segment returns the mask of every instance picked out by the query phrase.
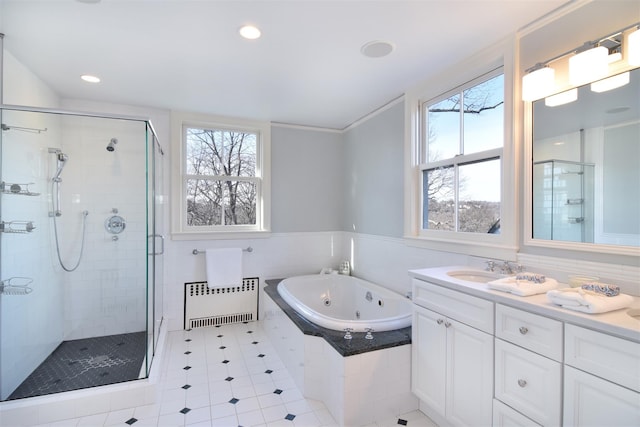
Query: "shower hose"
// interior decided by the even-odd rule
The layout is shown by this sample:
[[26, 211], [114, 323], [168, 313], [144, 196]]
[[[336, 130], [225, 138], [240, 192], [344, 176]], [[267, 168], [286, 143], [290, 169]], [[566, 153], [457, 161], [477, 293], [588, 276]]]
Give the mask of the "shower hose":
[[[52, 214], [54, 230], [55, 243], [56, 247], [57, 257], [61, 267], [68, 272], [72, 272], [76, 270], [80, 264], [82, 258], [84, 247], [85, 239], [86, 223], [86, 219], [88, 215], [88, 211], [84, 210], [82, 213], [82, 232], [80, 252], [77, 261], [73, 267], [67, 267], [64, 263], [61, 256], [60, 252], [58, 232], [57, 225], [57, 217], [56, 213], [59, 212], [59, 206], [56, 207], [52, 197]], [[60, 184], [54, 181], [52, 184], [52, 193], [53, 195], [54, 186]]]

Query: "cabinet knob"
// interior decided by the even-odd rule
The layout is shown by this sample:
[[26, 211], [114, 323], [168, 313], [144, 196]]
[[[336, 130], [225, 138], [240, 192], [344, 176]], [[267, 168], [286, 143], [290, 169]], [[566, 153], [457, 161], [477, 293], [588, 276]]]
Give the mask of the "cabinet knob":
[[442, 319], [437, 319], [437, 321], [436, 321], [438, 325], [439, 325], [443, 324], [444, 320]]
[[451, 323], [447, 321], [446, 320], [444, 324], [446, 328], [449, 328], [451, 325]]
[[523, 388], [526, 387], [527, 383], [527, 381], [523, 379], [519, 379], [518, 381], [518, 385]]
[[527, 328], [523, 326], [519, 328], [519, 332], [523, 335], [527, 334], [528, 332], [528, 328]]

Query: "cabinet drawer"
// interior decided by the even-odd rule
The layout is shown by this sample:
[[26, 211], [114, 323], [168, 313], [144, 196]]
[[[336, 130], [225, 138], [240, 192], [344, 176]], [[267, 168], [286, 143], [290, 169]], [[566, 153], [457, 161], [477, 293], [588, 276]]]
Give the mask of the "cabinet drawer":
[[500, 338], [528, 349], [560, 362], [562, 361], [562, 322], [503, 305], [498, 303], [496, 306], [496, 337]]
[[472, 296], [437, 285], [433, 284], [417, 279], [413, 279], [413, 302], [418, 305], [435, 311], [443, 315], [493, 335], [494, 327], [494, 323], [493, 302]]
[[496, 338], [495, 343], [495, 397], [506, 404], [542, 425], [559, 425], [561, 414], [561, 375], [562, 369], [560, 363]]
[[493, 405], [493, 420], [492, 427], [540, 427], [540, 425], [511, 408], [498, 400], [494, 398]]
[[569, 324], [565, 324], [565, 364], [569, 365], [636, 391], [640, 391], [640, 343], [630, 341]]

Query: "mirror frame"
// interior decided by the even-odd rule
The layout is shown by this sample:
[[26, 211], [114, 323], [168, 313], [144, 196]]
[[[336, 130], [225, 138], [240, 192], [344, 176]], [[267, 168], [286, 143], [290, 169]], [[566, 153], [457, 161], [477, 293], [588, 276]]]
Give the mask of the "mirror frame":
[[[640, 247], [590, 243], [561, 241], [538, 239], [533, 238], [533, 214], [532, 210], [533, 202], [533, 120], [532, 116], [533, 112], [533, 102], [524, 102], [523, 115], [523, 127], [524, 137], [523, 144], [524, 180], [523, 205], [524, 209], [523, 216], [523, 245], [529, 246], [585, 252], [609, 254], [640, 257]], [[629, 67], [629, 71], [637, 67]], [[622, 71], [616, 71], [616, 74]]]

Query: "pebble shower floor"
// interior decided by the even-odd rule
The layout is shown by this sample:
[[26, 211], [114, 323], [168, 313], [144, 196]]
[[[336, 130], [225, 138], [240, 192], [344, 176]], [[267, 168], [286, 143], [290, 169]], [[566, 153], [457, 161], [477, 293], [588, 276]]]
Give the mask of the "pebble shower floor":
[[[322, 402], [304, 398], [287, 371], [267, 337], [260, 328], [259, 322], [246, 323], [171, 332], [167, 336], [159, 381], [161, 396], [155, 404], [57, 422], [48, 426], [168, 426], [246, 427], [253, 426], [276, 427], [305, 427], [338, 426]], [[367, 427], [388, 427], [402, 425], [417, 427], [437, 427], [419, 410], [387, 420], [382, 420]]]

